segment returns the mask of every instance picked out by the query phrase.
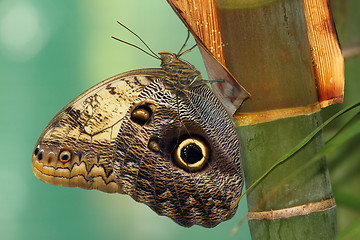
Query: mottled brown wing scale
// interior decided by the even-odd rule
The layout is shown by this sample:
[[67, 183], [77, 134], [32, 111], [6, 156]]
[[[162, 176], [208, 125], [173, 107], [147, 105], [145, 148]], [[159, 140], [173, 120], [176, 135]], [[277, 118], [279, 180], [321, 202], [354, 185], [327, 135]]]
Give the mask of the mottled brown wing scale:
[[[154, 79], [162, 76], [158, 69], [151, 69], [147, 70], [134, 71], [118, 75], [102, 82], [88, 90], [70, 103], [59, 112], [48, 125], [39, 139], [36, 149], [37, 154], [33, 156], [33, 171], [38, 178], [46, 182], [53, 184], [72, 187], [79, 187], [87, 189], [97, 189], [106, 192], [122, 192], [116, 180], [113, 169], [114, 147], [115, 140], [121, 125], [121, 121], [136, 98], [142, 90], [145, 87]], [[72, 157], [71, 161], [64, 163], [59, 160], [59, 155], [63, 149], [69, 149], [71, 153]]]

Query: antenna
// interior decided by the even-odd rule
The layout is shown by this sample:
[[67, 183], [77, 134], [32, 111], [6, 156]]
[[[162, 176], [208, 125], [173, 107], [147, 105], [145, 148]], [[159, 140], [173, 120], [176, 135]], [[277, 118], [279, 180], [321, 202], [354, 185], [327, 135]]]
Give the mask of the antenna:
[[157, 59], [161, 59], [156, 55], [154, 55], [148, 52], [140, 47], [125, 41], [120, 39], [113, 36], [111, 37], [116, 40], [131, 46], [138, 49], [152, 57]]
[[186, 39], [184, 43], [177, 54], [175, 55], [180, 56], [184, 54], [180, 52], [185, 48], [185, 47], [189, 39], [190, 35], [190, 31], [188, 30]]
[[189, 52], [197, 46], [197, 44], [196, 44], [189, 49], [177, 55], [179, 57]]
[[188, 29], [188, 33], [186, 39], [184, 43], [177, 54], [178, 58], [179, 57], [189, 52], [197, 46], [197, 44], [196, 44], [189, 49], [188, 49], [183, 52], [181, 52], [185, 47], [189, 39], [190, 35], [190, 31]]
[[152, 57], [157, 58], [155, 59], [160, 59], [156, 53], [148, 46], [142, 38], [130, 29], [123, 24], [121, 22], [117, 21], [118, 24], [127, 30], [139, 39], [146, 47], [150, 52], [147, 51], [140, 47], [125, 41], [120, 39], [113, 36], [111, 37], [114, 39], [131, 46], [136, 48], [147, 54]]

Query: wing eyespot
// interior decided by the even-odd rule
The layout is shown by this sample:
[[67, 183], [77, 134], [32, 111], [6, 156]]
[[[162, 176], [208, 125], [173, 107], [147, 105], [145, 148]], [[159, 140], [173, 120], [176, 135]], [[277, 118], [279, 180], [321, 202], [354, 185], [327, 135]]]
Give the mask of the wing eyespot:
[[34, 155], [37, 156], [40, 150], [40, 146], [38, 144], [34, 151]]
[[160, 143], [159, 139], [154, 137], [150, 138], [150, 139], [148, 143], [148, 147], [151, 151], [155, 152], [159, 152], [161, 150]]
[[59, 160], [64, 163], [68, 162], [70, 161], [72, 157], [70, 152], [66, 150], [62, 150], [64, 151], [60, 152], [59, 156]]
[[36, 158], [40, 161], [43, 160], [43, 155], [44, 151], [42, 150], [40, 150], [36, 156], [38, 157]]
[[130, 118], [132, 121], [140, 125], [145, 125], [149, 123], [153, 114], [153, 111], [149, 104], [145, 103], [137, 106], [132, 110]]
[[173, 157], [175, 162], [178, 166], [186, 171], [190, 172], [194, 172], [199, 171], [204, 169], [208, 162], [210, 158], [210, 153], [209, 148], [205, 142], [206, 141], [196, 138], [186, 138], [179, 143], [176, 147]]
[[36, 145], [38, 146], [35, 148], [33, 155], [34, 153], [34, 157], [35, 155], [38, 161], [39, 161], [43, 160], [44, 154], [44, 150], [41, 149], [40, 145]]

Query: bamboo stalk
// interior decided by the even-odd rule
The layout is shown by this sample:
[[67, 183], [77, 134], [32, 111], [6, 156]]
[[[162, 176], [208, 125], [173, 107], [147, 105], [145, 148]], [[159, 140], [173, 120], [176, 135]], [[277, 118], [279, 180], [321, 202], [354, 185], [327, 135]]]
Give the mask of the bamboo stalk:
[[[266, 116], [265, 121], [269, 121], [269, 114], [275, 115], [270, 122], [266, 122], [243, 126], [237, 127], [242, 144], [242, 158], [247, 186], [253, 182], [275, 162], [282, 155], [294, 146], [310, 132], [321, 124], [321, 118], [317, 108], [318, 96], [315, 80], [316, 76], [313, 66], [313, 57], [310, 50], [311, 46], [308, 36], [307, 21], [303, 1], [282, 0], [249, 8], [243, 8], [232, 1], [229, 6], [228, 1], [218, 1], [219, 22], [225, 47], [225, 59], [227, 67], [252, 95], [251, 100], [244, 103], [240, 111], [251, 113], [261, 117], [261, 113]], [[332, 195], [330, 182], [325, 158], [307, 168], [301, 168], [324, 145], [320, 134], [303, 149], [271, 174], [251, 192], [247, 195], [249, 210], [249, 223], [252, 239], [290, 239], [294, 238], [313, 239], [331, 239], [337, 234], [336, 225], [335, 204]], [[300, 110], [305, 111], [298, 116], [291, 117], [285, 113]], [[324, 207], [323, 200], [328, 204]], [[275, 120], [280, 116], [284, 118]]]

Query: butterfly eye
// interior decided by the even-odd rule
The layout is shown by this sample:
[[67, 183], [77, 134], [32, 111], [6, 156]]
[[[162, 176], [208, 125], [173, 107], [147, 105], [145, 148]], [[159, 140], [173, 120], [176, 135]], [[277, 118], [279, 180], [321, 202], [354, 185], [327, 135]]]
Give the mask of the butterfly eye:
[[174, 158], [178, 166], [179, 166], [185, 170], [190, 171], [198, 171], [203, 169], [208, 161], [209, 157], [209, 149], [207, 145], [201, 140], [194, 138], [187, 138], [180, 143], [177, 147], [174, 154]]
[[132, 111], [130, 119], [134, 122], [140, 125], [144, 125], [149, 122], [150, 119], [152, 115], [152, 109], [147, 105], [141, 105], [137, 107]]
[[64, 163], [65, 163], [71, 160], [71, 153], [69, 151], [65, 150], [61, 152], [59, 156], [59, 160]]

